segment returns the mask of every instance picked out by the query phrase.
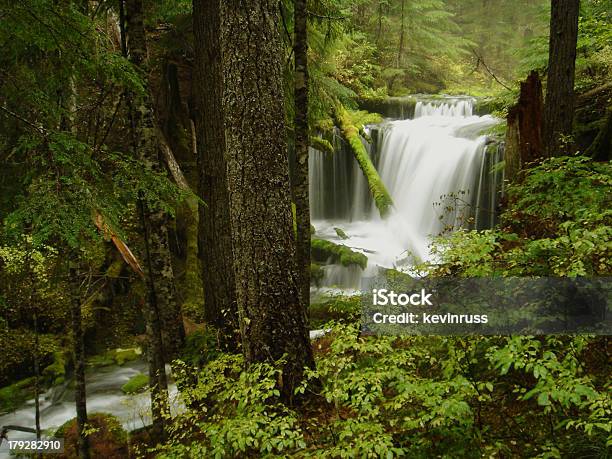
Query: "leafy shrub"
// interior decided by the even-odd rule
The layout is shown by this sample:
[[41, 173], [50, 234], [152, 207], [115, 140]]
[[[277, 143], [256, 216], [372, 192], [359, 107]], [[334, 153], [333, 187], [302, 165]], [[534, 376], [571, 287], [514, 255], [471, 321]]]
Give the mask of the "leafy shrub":
[[[88, 416], [88, 421], [86, 429], [89, 440], [91, 456], [92, 458], [121, 459], [128, 457], [127, 434], [116, 417], [105, 413], [93, 413]], [[60, 438], [65, 438], [65, 449], [64, 453], [56, 456], [61, 459], [78, 459], [78, 455], [76, 418], [73, 418], [62, 425], [55, 433], [55, 437]]]

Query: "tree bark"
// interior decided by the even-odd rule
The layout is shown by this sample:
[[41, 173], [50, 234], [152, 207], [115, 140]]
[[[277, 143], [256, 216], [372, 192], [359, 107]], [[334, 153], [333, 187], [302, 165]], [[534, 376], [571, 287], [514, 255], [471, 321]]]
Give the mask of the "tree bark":
[[401, 68], [401, 60], [403, 52], [404, 45], [405, 19], [405, 0], [401, 0], [401, 17], [400, 21], [401, 21], [400, 33], [398, 50], [397, 63], [397, 68]]
[[[144, 310], [148, 340], [148, 355], [153, 425], [154, 435], [158, 438], [163, 438], [165, 431], [165, 417], [168, 411], [167, 379], [165, 369], [166, 354], [171, 355], [178, 351], [184, 338], [184, 332], [181, 314], [176, 301], [176, 293], [168, 239], [169, 216], [161, 210], [150, 210], [142, 197], [138, 205], [144, 240], [144, 270], [147, 295]], [[130, 102], [134, 152], [148, 171], [162, 171], [159, 143], [156, 134], [151, 97], [146, 87], [142, 94], [131, 94], [129, 98]], [[142, 0], [126, 0], [127, 47], [129, 51], [129, 58], [135, 66], [146, 72], [147, 56], [146, 36], [143, 19], [143, 9]]]
[[71, 312], [73, 343], [74, 359], [75, 393], [78, 457], [81, 459], [89, 459], [90, 455], [89, 441], [85, 433], [86, 423], [88, 422], [86, 396], [85, 367], [85, 355], [82, 324], [81, 305], [76, 269], [70, 268], [70, 276], [72, 292], [72, 303]]
[[296, 243], [293, 230], [285, 122], [282, 68], [283, 51], [278, 28], [280, 23], [278, 2], [274, 0], [229, 0], [223, 2], [221, 18], [222, 63], [224, 79], [223, 109], [225, 117], [226, 156], [238, 307], [244, 354], [247, 363], [272, 362], [284, 358], [282, 379], [278, 385], [285, 400], [291, 401], [294, 389], [303, 378], [304, 367], [314, 367], [313, 356], [306, 324], [306, 313], [300, 300], [296, 267]]
[[523, 165], [537, 160], [543, 156], [541, 128], [542, 124], [543, 105], [542, 86], [539, 76], [536, 71], [532, 71], [526, 80], [520, 84], [520, 91], [518, 103], [510, 109], [507, 116], [506, 151], [506, 169], [508, 178], [513, 177]]
[[[168, 235], [169, 215], [160, 209], [149, 209], [145, 207], [145, 223], [147, 227], [145, 232], [148, 236], [147, 242], [150, 258], [145, 264], [150, 270], [149, 275], [155, 290], [154, 295], [162, 327], [164, 349], [168, 357], [176, 356], [184, 341], [184, 331], [181, 311], [177, 301], [176, 288], [171, 260], [170, 248]], [[148, 86], [145, 81], [146, 88], [144, 93], [132, 98], [135, 135], [135, 151], [147, 170], [159, 172], [164, 171], [159, 139], [156, 132], [151, 96], [148, 91]], [[130, 60], [146, 74], [148, 61], [145, 30], [143, 20], [142, 0], [126, 0], [126, 6], [128, 46]]]
[[207, 322], [215, 326], [218, 331], [219, 343], [222, 348], [235, 350], [239, 345], [235, 278], [234, 271], [227, 177], [225, 157], [226, 146], [224, 129], [225, 125], [222, 108], [223, 86], [220, 35], [220, 0], [193, 0], [193, 13], [195, 44], [195, 88], [196, 106], [195, 115], [196, 135], [198, 146], [199, 196], [205, 204], [199, 204], [199, 247], [202, 264], [202, 275], [205, 299], [205, 317]]
[[294, 84], [295, 116], [294, 126], [295, 132], [295, 142], [296, 164], [294, 179], [292, 184], [293, 198], [296, 208], [297, 246], [297, 263], [299, 286], [304, 309], [309, 307], [310, 290], [310, 219], [309, 196], [309, 168], [308, 159], [309, 155], [308, 92], [309, 76], [308, 67], [307, 0], [294, 0], [294, 37], [295, 61]]
[[575, 103], [574, 96], [574, 86], [576, 51], [578, 28], [579, 0], [551, 0], [551, 10], [548, 71], [544, 119], [544, 145], [547, 156], [561, 155], [566, 153], [566, 142], [564, 137], [572, 135], [572, 130]]

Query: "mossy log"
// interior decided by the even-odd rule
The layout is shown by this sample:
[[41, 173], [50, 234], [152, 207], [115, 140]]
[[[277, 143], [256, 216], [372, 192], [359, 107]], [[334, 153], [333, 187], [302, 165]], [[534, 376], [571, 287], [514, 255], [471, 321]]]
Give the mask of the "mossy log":
[[380, 214], [383, 218], [388, 215], [393, 204], [391, 197], [372, 163], [359, 135], [359, 129], [354, 125], [350, 115], [342, 105], [337, 105], [335, 112], [335, 118], [342, 135], [349, 145], [367, 180], [369, 188]]
[[344, 266], [357, 265], [364, 269], [367, 267], [367, 257], [361, 253], [353, 251], [353, 250], [346, 246], [337, 244], [326, 240], [318, 239], [311, 239], [311, 253], [313, 261], [323, 263], [330, 260], [334, 263], [339, 263]]
[[315, 149], [324, 153], [333, 154], [334, 152], [334, 148], [331, 143], [327, 140], [320, 137], [315, 136], [311, 136], [309, 139], [311, 147]]

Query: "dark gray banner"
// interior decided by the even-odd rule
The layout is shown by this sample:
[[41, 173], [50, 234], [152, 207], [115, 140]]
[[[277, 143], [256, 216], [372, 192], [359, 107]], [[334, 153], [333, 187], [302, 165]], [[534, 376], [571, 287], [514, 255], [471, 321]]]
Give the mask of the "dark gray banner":
[[369, 280], [362, 296], [362, 328], [365, 333], [375, 334], [420, 335], [520, 334], [525, 335], [552, 334], [574, 334], [578, 333], [604, 335], [612, 334], [611, 300], [612, 296], [612, 278], [470, 278], [456, 278], [452, 277], [416, 279], [396, 273], [383, 275]]

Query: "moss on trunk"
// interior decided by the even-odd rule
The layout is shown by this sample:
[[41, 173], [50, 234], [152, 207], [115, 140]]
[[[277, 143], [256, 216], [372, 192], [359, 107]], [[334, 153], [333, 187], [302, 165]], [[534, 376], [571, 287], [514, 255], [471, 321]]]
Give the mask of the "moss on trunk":
[[354, 125], [350, 115], [342, 105], [337, 105], [335, 112], [336, 122], [343, 136], [349, 145], [366, 178], [368, 185], [376, 206], [382, 218], [388, 215], [393, 204], [393, 201], [381, 179], [377, 171], [372, 163], [359, 135], [359, 129]]
[[320, 137], [312, 136], [309, 139], [310, 145], [311, 147], [324, 153], [334, 154], [334, 149], [332, 145], [329, 141]]

